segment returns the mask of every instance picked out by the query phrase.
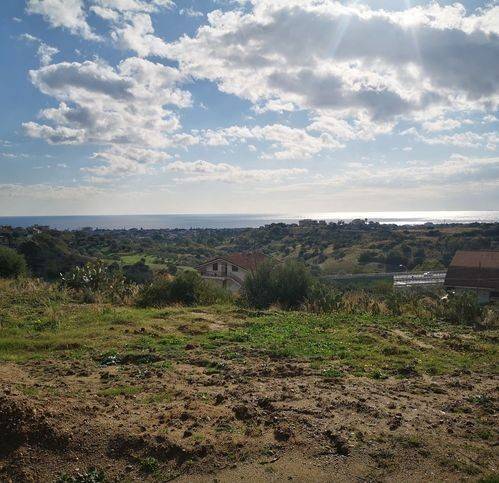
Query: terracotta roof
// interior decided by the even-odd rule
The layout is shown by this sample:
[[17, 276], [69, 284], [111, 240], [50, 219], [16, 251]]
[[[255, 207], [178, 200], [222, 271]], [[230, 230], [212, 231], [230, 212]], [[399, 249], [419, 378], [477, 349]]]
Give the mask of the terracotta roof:
[[489, 251], [457, 251], [448, 269], [445, 281], [445, 287], [452, 287], [485, 288], [499, 291], [499, 250], [493, 250]]
[[260, 252], [252, 252], [248, 253], [234, 253], [221, 256], [215, 258], [211, 260], [205, 262], [200, 265], [201, 266], [214, 262], [217, 260], [223, 260], [238, 266], [247, 270], [254, 270], [260, 264], [265, 261], [268, 257]]

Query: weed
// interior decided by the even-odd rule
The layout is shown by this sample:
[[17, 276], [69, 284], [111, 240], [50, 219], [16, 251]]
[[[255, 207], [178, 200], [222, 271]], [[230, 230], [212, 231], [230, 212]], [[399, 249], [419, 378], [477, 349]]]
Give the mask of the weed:
[[154, 473], [158, 470], [159, 466], [159, 464], [156, 458], [152, 457], [147, 457], [139, 461], [139, 465], [142, 472], [149, 474], [153, 474]]
[[90, 468], [87, 472], [83, 473], [78, 473], [74, 476], [70, 476], [65, 474], [61, 475], [56, 481], [58, 483], [104, 483], [107, 481], [103, 471], [94, 468]]

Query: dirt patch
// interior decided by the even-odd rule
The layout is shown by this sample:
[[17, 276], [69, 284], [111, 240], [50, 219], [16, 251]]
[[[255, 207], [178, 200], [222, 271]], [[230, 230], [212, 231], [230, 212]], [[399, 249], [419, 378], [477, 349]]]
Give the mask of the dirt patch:
[[94, 360], [33, 362], [21, 364], [3, 364], [0, 375], [0, 430], [2, 449], [0, 453], [0, 481], [54, 481], [60, 474], [75, 475], [95, 467], [110, 481], [263, 481], [429, 481], [475, 480], [493, 473], [498, 464], [496, 427], [498, 382], [497, 376], [461, 372], [450, 376], [416, 377], [403, 376], [381, 380], [353, 377], [324, 378], [306, 362], [273, 360], [263, 355], [246, 354], [243, 360], [203, 353], [198, 348], [184, 359], [164, 368], [161, 361], [131, 357], [125, 363], [104, 367]]

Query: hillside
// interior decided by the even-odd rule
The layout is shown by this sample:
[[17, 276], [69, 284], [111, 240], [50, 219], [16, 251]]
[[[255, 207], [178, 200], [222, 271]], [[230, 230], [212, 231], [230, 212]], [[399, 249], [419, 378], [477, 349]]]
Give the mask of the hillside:
[[12, 247], [24, 254], [32, 274], [48, 279], [56, 279], [75, 265], [79, 265], [90, 259], [100, 259], [123, 266], [135, 264], [142, 260], [155, 271], [162, 270], [173, 272], [179, 267], [194, 266], [207, 259], [223, 253], [259, 250], [279, 260], [296, 259], [303, 261], [317, 274], [380, 272], [394, 270], [420, 270], [439, 269], [447, 267], [455, 252], [460, 249], [482, 249], [497, 248], [499, 240], [499, 223], [491, 224], [408, 226], [384, 225], [359, 220], [351, 223], [329, 223], [308, 221], [300, 224], [273, 224], [259, 228], [237, 229], [218, 229], [98, 230], [58, 231], [42, 227], [22, 228], [0, 227], [0, 243]]
[[480, 330], [421, 317], [341, 312], [319, 315], [304, 312], [256, 311], [229, 304], [206, 307], [171, 307], [145, 309], [100, 303], [82, 304], [56, 288], [35, 282], [3, 282], [0, 288], [0, 480], [5, 481], [268, 481], [349, 481], [353, 479], [395, 481], [474, 481], [492, 476], [497, 465], [495, 412], [497, 408], [497, 330], [491, 326]]

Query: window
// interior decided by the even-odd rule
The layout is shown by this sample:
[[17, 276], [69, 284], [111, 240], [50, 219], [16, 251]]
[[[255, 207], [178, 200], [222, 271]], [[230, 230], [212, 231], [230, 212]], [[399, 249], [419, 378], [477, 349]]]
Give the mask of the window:
[[231, 268], [233, 272], [238, 272], [238, 267], [234, 265], [233, 264]]
[[218, 271], [218, 263], [213, 263], [213, 271]]

